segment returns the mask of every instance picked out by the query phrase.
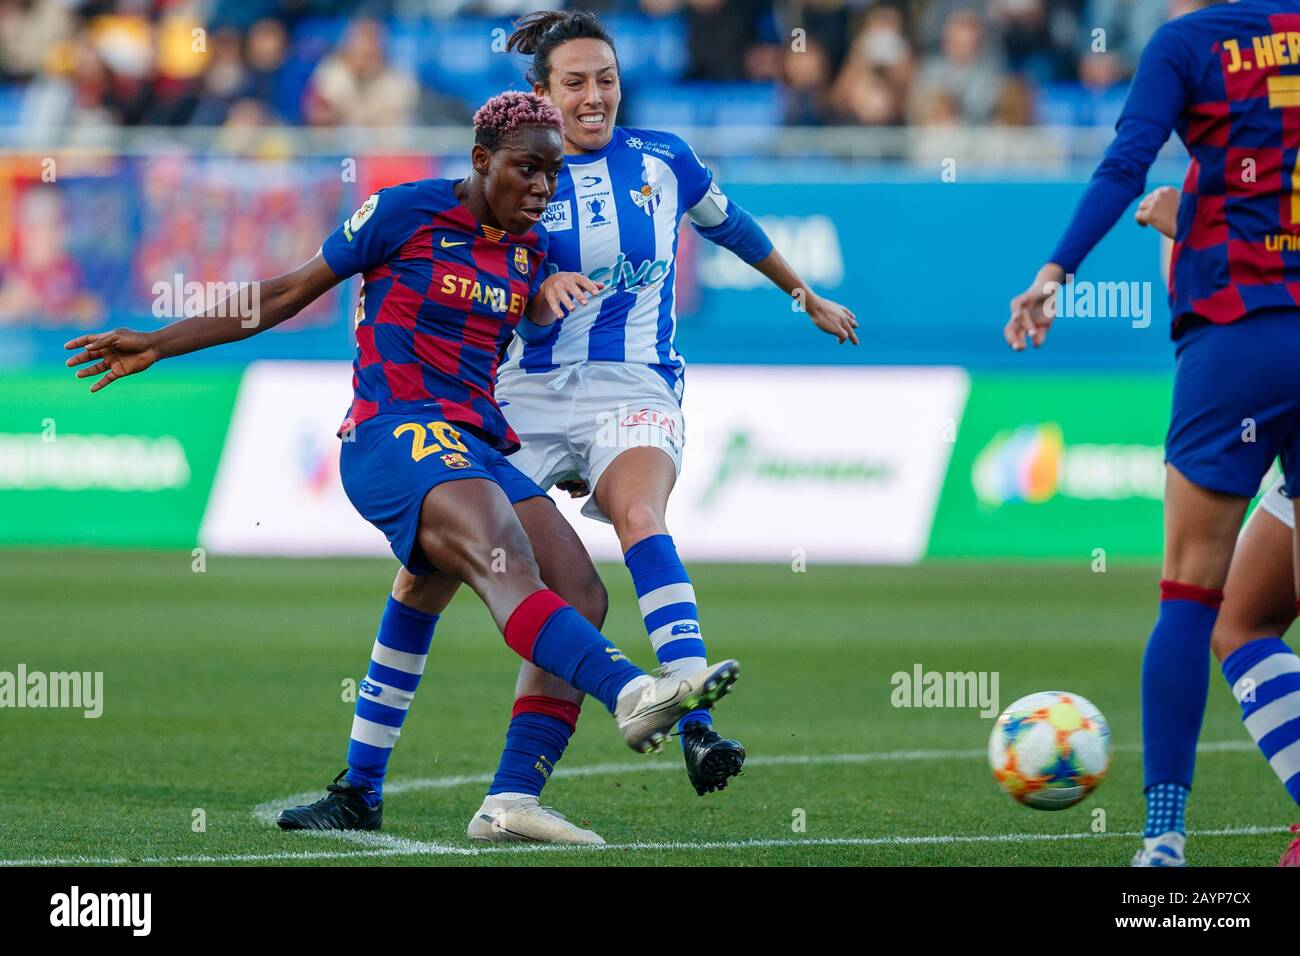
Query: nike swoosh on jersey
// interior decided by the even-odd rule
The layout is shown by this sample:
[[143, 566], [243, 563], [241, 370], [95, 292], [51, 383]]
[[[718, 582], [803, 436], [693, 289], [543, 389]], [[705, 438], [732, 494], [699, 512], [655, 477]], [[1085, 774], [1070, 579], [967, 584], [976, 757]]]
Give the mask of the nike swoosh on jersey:
[[466, 244], [466, 241], [450, 242], [444, 237], [441, 240], [441, 248], [449, 248]]

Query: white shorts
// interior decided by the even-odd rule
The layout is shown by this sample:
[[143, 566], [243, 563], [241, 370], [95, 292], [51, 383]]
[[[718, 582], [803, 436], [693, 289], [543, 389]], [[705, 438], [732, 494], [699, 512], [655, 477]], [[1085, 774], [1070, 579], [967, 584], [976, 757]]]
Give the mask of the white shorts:
[[662, 377], [649, 366], [629, 363], [583, 362], [536, 374], [513, 370], [499, 378], [495, 394], [509, 424], [519, 436], [523, 446], [507, 460], [546, 491], [558, 482], [580, 477], [593, 492], [581, 511], [590, 518], [610, 522], [597, 504], [594, 491], [605, 470], [623, 450], [636, 447], [656, 447], [668, 454], [679, 474], [685, 433], [680, 401]]
[[1289, 528], [1295, 530], [1295, 513], [1292, 499], [1286, 496], [1284, 489], [1284, 480], [1279, 480], [1261, 499], [1258, 507], [1279, 520]]

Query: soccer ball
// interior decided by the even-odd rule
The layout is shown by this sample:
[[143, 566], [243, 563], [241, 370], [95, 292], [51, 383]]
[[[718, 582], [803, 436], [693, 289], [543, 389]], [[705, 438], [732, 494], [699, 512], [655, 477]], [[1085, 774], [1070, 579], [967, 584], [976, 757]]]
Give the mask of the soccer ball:
[[1034, 693], [1015, 701], [998, 718], [989, 741], [989, 758], [994, 776], [1005, 792], [1021, 803], [1041, 810], [1057, 810], [1076, 805], [1098, 786], [1108, 772], [1110, 759], [1110, 732], [1105, 718], [1093, 704], [1080, 695], [1057, 691]]

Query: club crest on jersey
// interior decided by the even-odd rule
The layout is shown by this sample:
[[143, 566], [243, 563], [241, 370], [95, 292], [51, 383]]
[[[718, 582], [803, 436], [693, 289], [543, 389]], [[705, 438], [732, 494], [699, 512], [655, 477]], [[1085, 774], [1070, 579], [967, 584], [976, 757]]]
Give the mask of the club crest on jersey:
[[471, 463], [464, 455], [458, 452], [454, 452], [441, 455], [443, 463], [449, 468], [460, 469], [470, 467]]
[[652, 217], [659, 205], [663, 186], [658, 185], [652, 186], [644, 183], [639, 190], [629, 190], [633, 202], [648, 215]]
[[525, 276], [529, 275], [529, 266], [527, 252], [526, 248], [522, 246], [516, 246], [514, 252], [514, 264], [517, 270]]

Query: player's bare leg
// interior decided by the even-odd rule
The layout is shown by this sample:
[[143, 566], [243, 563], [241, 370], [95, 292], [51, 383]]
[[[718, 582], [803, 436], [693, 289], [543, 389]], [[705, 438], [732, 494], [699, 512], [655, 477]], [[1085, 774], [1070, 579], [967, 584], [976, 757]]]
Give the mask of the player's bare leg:
[[1295, 536], [1288, 526], [1263, 509], [1256, 509], [1238, 539], [1224, 590], [1224, 601], [1214, 628], [1211, 647], [1220, 662], [1249, 642], [1286, 633], [1296, 617], [1295, 595], [1296, 581], [1292, 553]]
[[[605, 841], [594, 831], [580, 828], [552, 809], [540, 805], [539, 796], [574, 731], [584, 693], [528, 661], [522, 661], [515, 689], [515, 700], [501, 761], [487, 796], [470, 821], [466, 833], [471, 840], [502, 842], [525, 840], [554, 843], [599, 844]], [[608, 595], [580, 539], [549, 497], [534, 497], [515, 503], [515, 512], [528, 537], [543, 581], [598, 629], [603, 626], [608, 607]]]
[[1147, 813], [1143, 847], [1132, 860], [1134, 866], [1184, 866], [1185, 827], [1183, 818], [1194, 770], [1196, 745], [1208, 695], [1209, 671], [1208, 649], [1238, 535], [1249, 500], [1196, 486], [1171, 463], [1167, 468], [1165, 511], [1165, 544], [1160, 613], [1146, 647], [1142, 673], [1143, 742]]
[[[664, 673], [671, 674], [705, 665], [706, 654], [698, 620], [694, 591], [669, 535], [666, 518], [668, 500], [676, 480], [676, 468], [670, 454], [655, 446], [628, 448], [617, 455], [597, 481], [594, 493], [597, 504], [613, 524], [636, 588], [643, 617]], [[699, 795], [725, 788], [729, 779], [742, 772], [745, 748], [737, 741], [724, 738], [713, 729], [710, 713], [700, 711], [686, 715], [679, 724], [688, 777]]]

